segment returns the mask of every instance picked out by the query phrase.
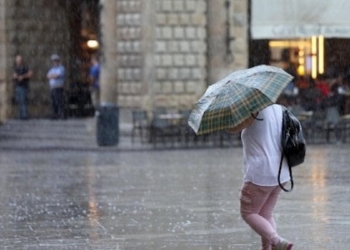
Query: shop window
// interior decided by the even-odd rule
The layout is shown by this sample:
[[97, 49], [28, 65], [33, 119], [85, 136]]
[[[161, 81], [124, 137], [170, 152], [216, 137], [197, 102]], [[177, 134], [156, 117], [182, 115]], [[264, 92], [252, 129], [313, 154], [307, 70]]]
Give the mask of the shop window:
[[313, 36], [313, 37], [304, 39], [292, 40], [272, 40], [269, 42], [270, 54], [271, 52], [270, 64], [276, 66], [286, 69], [286, 68], [293, 69], [295, 74], [300, 76], [304, 76], [308, 75], [315, 79], [319, 75], [324, 74], [324, 36]]

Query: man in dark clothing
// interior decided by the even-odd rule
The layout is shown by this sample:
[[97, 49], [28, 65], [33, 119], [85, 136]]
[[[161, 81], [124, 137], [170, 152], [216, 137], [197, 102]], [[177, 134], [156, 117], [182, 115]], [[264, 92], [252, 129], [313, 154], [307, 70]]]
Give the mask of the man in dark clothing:
[[15, 91], [16, 99], [18, 106], [19, 113], [19, 117], [21, 120], [28, 119], [27, 97], [28, 96], [29, 82], [30, 78], [32, 75], [32, 71], [25, 65], [23, 61], [22, 56], [18, 55], [15, 58], [15, 62], [13, 70], [13, 81], [15, 85]]

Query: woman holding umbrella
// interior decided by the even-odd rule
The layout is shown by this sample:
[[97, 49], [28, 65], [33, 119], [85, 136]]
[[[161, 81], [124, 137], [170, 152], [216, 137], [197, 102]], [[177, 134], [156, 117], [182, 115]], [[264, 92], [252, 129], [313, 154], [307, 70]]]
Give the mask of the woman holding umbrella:
[[[278, 199], [281, 189], [278, 184], [277, 177], [282, 149], [281, 142], [282, 116], [282, 106], [274, 104], [262, 110], [257, 114], [248, 119], [236, 127], [228, 130], [230, 132], [238, 132], [242, 130], [243, 156], [243, 183], [240, 196], [240, 209], [243, 220], [256, 232], [262, 237], [262, 250], [288, 250], [292, 249], [293, 244], [281, 238], [276, 231], [276, 225], [273, 215], [273, 211]], [[281, 182], [284, 183], [290, 180], [287, 163], [284, 160], [281, 175]]]
[[[273, 216], [273, 211], [278, 199], [281, 189], [278, 184], [278, 176], [282, 147], [281, 142], [283, 113], [282, 106], [275, 104], [278, 98], [293, 77], [281, 69], [271, 66], [262, 65], [245, 70], [236, 71], [209, 87], [205, 93], [197, 102], [189, 118], [189, 124], [198, 135], [220, 130], [227, 130], [233, 133], [242, 131], [243, 153], [243, 183], [240, 198], [240, 207], [242, 218], [251, 228], [261, 236], [263, 250], [288, 250], [292, 249], [293, 244], [281, 238], [276, 231], [276, 226]], [[283, 185], [290, 180], [288, 165], [285, 159], [282, 164], [280, 179]]]

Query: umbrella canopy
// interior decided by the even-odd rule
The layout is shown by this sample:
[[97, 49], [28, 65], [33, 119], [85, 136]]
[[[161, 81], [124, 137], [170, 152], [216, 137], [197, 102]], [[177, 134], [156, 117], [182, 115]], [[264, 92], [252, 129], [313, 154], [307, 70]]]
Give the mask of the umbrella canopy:
[[252, 113], [255, 113], [276, 102], [282, 91], [293, 78], [293, 77], [281, 69], [273, 66], [260, 65], [249, 69], [236, 71], [214, 84], [208, 87], [205, 93], [196, 104], [190, 115], [188, 123], [198, 135], [231, 128], [237, 126], [250, 117]]

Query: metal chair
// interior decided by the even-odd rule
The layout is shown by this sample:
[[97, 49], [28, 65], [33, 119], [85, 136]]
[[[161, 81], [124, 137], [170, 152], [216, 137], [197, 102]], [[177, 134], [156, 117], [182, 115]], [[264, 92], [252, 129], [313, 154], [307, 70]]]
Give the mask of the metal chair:
[[340, 134], [341, 130], [339, 124], [340, 119], [340, 115], [337, 107], [335, 106], [331, 106], [333, 107], [327, 107], [325, 111], [326, 115], [325, 120], [325, 128], [324, 126], [326, 133], [326, 141], [329, 142], [330, 140], [330, 133], [333, 131], [337, 140], [340, 140]]
[[187, 146], [189, 145], [190, 141], [191, 141], [196, 144], [197, 144], [198, 140], [198, 137], [191, 127], [188, 124], [188, 119], [191, 113], [191, 110], [180, 110], [179, 112], [183, 117], [181, 126], [181, 130], [182, 138], [184, 138], [185, 144]]
[[133, 110], [132, 113], [132, 122], [133, 124], [131, 136], [132, 138], [132, 142], [134, 142], [134, 139], [136, 132], [139, 132], [141, 139], [141, 143], [144, 143], [144, 138], [145, 132], [148, 132], [149, 130], [149, 122], [148, 118], [147, 111], [143, 110]]
[[153, 118], [150, 127], [150, 136], [151, 141], [156, 148], [159, 137], [162, 141], [162, 142], [164, 146], [169, 139], [172, 145], [174, 145], [175, 137], [176, 139], [177, 136], [178, 142], [181, 134], [181, 131], [179, 126], [175, 126], [171, 124], [169, 120], [160, 118], [162, 117], [160, 116], [167, 113], [162, 109], [157, 109], [153, 111]]
[[343, 137], [343, 142], [346, 143], [347, 139], [350, 129], [350, 115], [348, 114], [349, 115], [344, 115], [340, 117], [340, 122], [339, 122], [341, 131], [342, 139]]
[[323, 110], [316, 110], [309, 119], [303, 121], [303, 120], [300, 121], [305, 133], [305, 136], [308, 141], [312, 140], [315, 144], [316, 142], [316, 136], [321, 135], [322, 138], [323, 136], [324, 131], [325, 111]]

